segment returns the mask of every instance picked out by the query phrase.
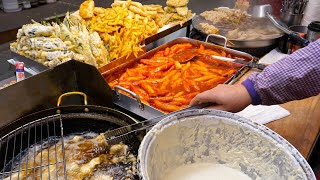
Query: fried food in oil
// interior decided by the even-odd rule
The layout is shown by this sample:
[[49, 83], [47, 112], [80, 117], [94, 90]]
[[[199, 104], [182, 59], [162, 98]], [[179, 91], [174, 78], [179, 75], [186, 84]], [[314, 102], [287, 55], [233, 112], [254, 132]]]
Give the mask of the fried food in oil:
[[242, 11], [247, 11], [249, 9], [250, 5], [249, 1], [247, 0], [236, 0], [235, 4], [234, 9], [240, 9]]
[[200, 14], [203, 17], [207, 20], [213, 23], [213, 24], [222, 23], [230, 24], [235, 26], [239, 24], [246, 18], [248, 14], [245, 12], [238, 9], [221, 8], [217, 8], [215, 9], [210, 11], [206, 11]]
[[262, 18], [254, 18], [250, 16], [244, 11], [237, 9], [222, 8], [218, 8], [213, 10], [201, 13], [201, 16], [211, 23], [211, 24], [200, 25], [201, 30], [208, 34], [210, 34], [215, 27], [216, 26], [223, 26], [219, 33], [224, 36], [225, 36], [229, 39], [238, 40], [253, 40], [270, 39], [281, 36], [281, 32], [270, 22]]
[[219, 29], [214, 26], [207, 23], [200, 23], [199, 25], [203, 31], [207, 34], [215, 34], [219, 33]]
[[[121, 179], [132, 179], [136, 172], [136, 158], [128, 150], [128, 146], [123, 144], [113, 145], [109, 148], [103, 133], [98, 136], [94, 137], [75, 136], [72, 138], [65, 138], [64, 143], [64, 147], [66, 166], [66, 174], [68, 179], [78, 180], [89, 179], [96, 179], [97, 177], [101, 177], [113, 179], [114, 174], [110, 174], [107, 172], [102, 170], [101, 167], [105, 167], [122, 164], [127, 164], [127, 170], [123, 170]], [[62, 144], [60, 140], [57, 144], [50, 147], [39, 152], [36, 147], [30, 149], [29, 152], [23, 160], [23, 162], [20, 168], [24, 170], [19, 173], [13, 173], [11, 177], [4, 178], [5, 180], [32, 179], [41, 179], [45, 180], [52, 179], [64, 179]], [[42, 165], [42, 168], [32, 168]], [[30, 170], [25, 170], [26, 168], [30, 168]], [[37, 151], [35, 155], [33, 151]], [[51, 163], [53, 165], [46, 166]]]
[[[203, 46], [197, 47], [187, 43], [183, 43], [181, 44], [176, 44], [158, 52], [150, 58], [146, 59], [142, 59], [135, 65], [126, 69], [117, 77], [112, 74], [106, 78], [107, 81], [112, 88], [117, 85], [121, 86], [134, 92], [144, 103], [152, 106], [166, 113], [167, 113], [179, 110], [188, 106], [192, 98], [196, 96], [199, 93], [212, 88], [228, 80], [236, 71], [243, 66], [231, 63], [217, 60], [210, 58], [210, 55], [229, 57], [233, 57], [221, 49], [207, 49]], [[198, 59], [189, 61], [197, 55]]]

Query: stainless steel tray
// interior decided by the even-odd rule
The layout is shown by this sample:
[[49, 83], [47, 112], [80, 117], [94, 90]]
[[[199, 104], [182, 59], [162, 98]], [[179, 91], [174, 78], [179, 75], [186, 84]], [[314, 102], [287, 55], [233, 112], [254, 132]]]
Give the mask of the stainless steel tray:
[[15, 62], [24, 62], [25, 68], [29, 69], [32, 72], [27, 72], [30, 73], [32, 75], [34, 75], [42, 72], [50, 68], [48, 68], [48, 67], [34, 60], [33, 60], [21, 55], [14, 52], [11, 52], [12, 57], [13, 58], [8, 60], [9, 63], [14, 65]]
[[190, 18], [190, 19], [181, 25], [179, 24], [170, 24], [166, 25], [159, 30], [157, 34], [151, 36], [145, 39], [145, 45], [151, 44], [152, 43], [170, 34], [186, 27], [187, 27], [186, 37], [187, 36], [190, 34], [190, 27], [192, 23], [192, 18]]
[[[248, 61], [254, 61], [254, 59], [251, 55], [235, 50], [229, 48], [216, 45], [196, 40], [184, 37], [178, 38], [174, 40], [160, 46], [148, 52], [137, 58], [128, 61], [115, 67], [111, 67], [107, 70], [105, 72], [101, 72], [105, 79], [110, 78], [115, 78], [117, 77], [128, 68], [133, 66], [142, 59], [150, 58], [159, 51], [176, 44], [183, 43], [190, 43], [195, 46], [200, 46], [201, 43], [205, 48], [212, 49], [221, 49], [233, 55], [244, 59]], [[137, 95], [129, 90], [120, 87], [113, 90], [114, 102], [117, 105], [138, 115], [144, 118], [148, 119], [156, 117], [164, 114], [164, 113], [155, 108], [145, 104], [141, 102]], [[237, 81], [240, 77], [251, 68], [244, 66], [239, 70], [230, 78], [224, 84], [232, 84]], [[129, 93], [132, 97], [119, 93], [119, 89], [128, 93]]]

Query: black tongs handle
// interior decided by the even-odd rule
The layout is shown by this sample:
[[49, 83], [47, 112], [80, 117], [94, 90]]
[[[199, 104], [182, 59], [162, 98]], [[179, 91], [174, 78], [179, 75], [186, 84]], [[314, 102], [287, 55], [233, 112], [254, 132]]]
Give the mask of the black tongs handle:
[[196, 106], [191, 106], [185, 109], [177, 111], [172, 114], [168, 114], [164, 115], [151, 119], [147, 120], [137, 123], [127, 126], [122, 127], [112, 130], [105, 132], [105, 137], [108, 142], [112, 144], [113, 143], [120, 142], [123, 140], [127, 140], [128, 137], [129, 139], [129, 135], [132, 135], [136, 133], [136, 132], [140, 132], [142, 130], [153, 127], [156, 124], [163, 119], [178, 112], [187, 110], [200, 109], [213, 105], [213, 103], [202, 103], [204, 104], [194, 105]]
[[263, 64], [255, 63], [253, 62], [251, 62], [247, 65], [250, 67], [258, 69], [263, 71], [267, 66]]
[[289, 34], [289, 37], [295, 41], [295, 42], [304, 47], [309, 46], [307, 45], [311, 42], [309, 40], [305, 39], [302, 37], [293, 32]]

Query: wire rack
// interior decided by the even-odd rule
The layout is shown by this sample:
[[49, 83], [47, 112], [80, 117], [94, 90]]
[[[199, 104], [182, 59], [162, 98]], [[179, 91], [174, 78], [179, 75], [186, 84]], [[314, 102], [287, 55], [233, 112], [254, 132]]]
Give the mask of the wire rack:
[[63, 130], [63, 125], [61, 115], [57, 113], [57, 115], [47, 117], [33, 121], [22, 126], [1, 137], [0, 142], [0, 170], [0, 180], [7, 180], [31, 179], [67, 179], [64, 143]]

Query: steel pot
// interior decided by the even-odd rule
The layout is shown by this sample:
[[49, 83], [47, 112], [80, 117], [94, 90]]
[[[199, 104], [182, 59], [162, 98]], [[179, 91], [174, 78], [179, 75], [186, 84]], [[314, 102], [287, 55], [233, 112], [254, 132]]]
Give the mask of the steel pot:
[[151, 129], [147, 134], [140, 145], [138, 158], [141, 178], [145, 180], [159, 180], [166, 179], [168, 174], [177, 168], [188, 164], [207, 163], [224, 166], [243, 173], [253, 179], [316, 179], [312, 170], [301, 154], [289, 143], [283, 138], [268, 128], [264, 126], [228, 112], [212, 110], [192, 110], [178, 113], [164, 119]]
[[[227, 46], [231, 48], [259, 48], [271, 46], [276, 44], [283, 35], [284, 34], [275, 35], [274, 37], [266, 39], [246, 40], [232, 39], [228, 39], [225, 36], [225, 33], [219, 34], [219, 37], [214, 34], [206, 34], [204, 30], [200, 25], [201, 23], [206, 22], [207, 22], [203, 17], [199, 16], [195, 16], [193, 19], [193, 27], [202, 33], [206, 35], [210, 36], [209, 40], [214, 43], [221, 45]], [[272, 25], [267, 18], [262, 18], [265, 22], [265, 24], [269, 24]], [[222, 28], [224, 32], [225, 30], [229, 31], [230, 29], [225, 28], [227, 29]], [[228, 42], [226, 42], [226, 38]]]

